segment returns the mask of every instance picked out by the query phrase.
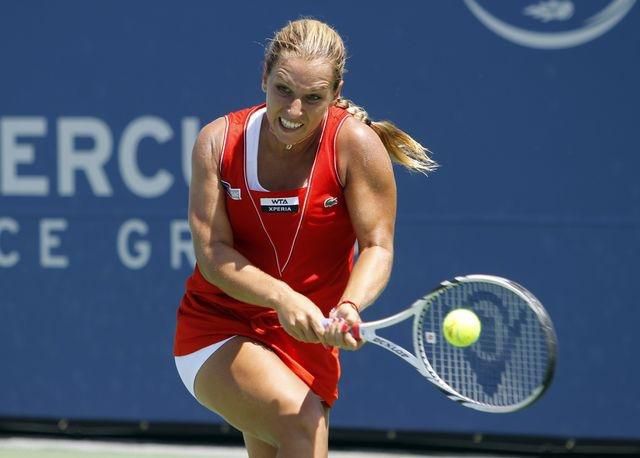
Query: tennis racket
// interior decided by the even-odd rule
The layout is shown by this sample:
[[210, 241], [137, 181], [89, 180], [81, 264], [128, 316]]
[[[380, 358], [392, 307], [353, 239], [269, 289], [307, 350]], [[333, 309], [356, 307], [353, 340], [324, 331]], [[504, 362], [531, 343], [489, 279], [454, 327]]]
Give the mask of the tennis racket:
[[[400, 313], [381, 320], [359, 323], [349, 330], [355, 338], [376, 344], [407, 361], [451, 399], [476, 410], [494, 413], [506, 413], [522, 409], [540, 398], [552, 381], [555, 366], [557, 341], [551, 320], [542, 305], [532, 293], [513, 281], [491, 275], [469, 275], [442, 282], [437, 288]], [[451, 311], [459, 308], [470, 309], [479, 317], [482, 329], [478, 340], [467, 348], [456, 347], [448, 343], [443, 336], [442, 327], [445, 316]], [[413, 317], [413, 353], [380, 335], [376, 332], [393, 325]]]

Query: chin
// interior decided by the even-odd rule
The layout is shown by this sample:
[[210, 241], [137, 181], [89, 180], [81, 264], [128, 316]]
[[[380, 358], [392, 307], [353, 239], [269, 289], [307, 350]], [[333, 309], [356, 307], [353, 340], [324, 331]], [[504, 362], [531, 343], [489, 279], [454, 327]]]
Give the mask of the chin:
[[295, 134], [289, 132], [283, 131], [279, 124], [276, 128], [271, 130], [274, 135], [279, 142], [286, 144], [295, 144], [300, 142], [307, 138], [308, 134], [306, 129], [299, 131], [295, 132]]

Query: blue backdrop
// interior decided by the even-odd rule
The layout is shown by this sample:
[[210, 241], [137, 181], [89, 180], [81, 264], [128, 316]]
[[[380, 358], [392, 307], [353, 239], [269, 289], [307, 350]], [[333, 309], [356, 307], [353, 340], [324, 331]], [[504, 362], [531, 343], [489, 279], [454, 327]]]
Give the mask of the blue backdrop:
[[552, 315], [561, 344], [555, 383], [542, 400], [524, 411], [508, 415], [485, 415], [452, 404], [400, 360], [372, 346], [343, 356], [344, 376], [332, 420], [333, 426], [640, 439], [640, 403], [636, 329], [639, 319], [640, 194], [639, 165], [640, 6], [633, 1], [493, 1], [357, 2], [286, 0], [280, 2], [58, 1], [0, 2], [0, 355], [0, 416], [85, 419], [220, 422], [188, 395], [175, 372], [171, 351], [176, 308], [193, 261], [186, 219], [189, 152], [199, 127], [222, 114], [262, 101], [260, 77], [264, 40], [287, 21], [307, 14], [329, 22], [343, 34], [350, 52], [344, 94], [366, 108], [374, 119], [390, 118], [431, 148], [443, 168], [427, 178], [397, 170], [399, 201], [395, 267], [389, 287], [365, 318], [380, 318], [409, 304], [443, 279], [463, 273], [490, 273], [512, 278], [534, 290]]

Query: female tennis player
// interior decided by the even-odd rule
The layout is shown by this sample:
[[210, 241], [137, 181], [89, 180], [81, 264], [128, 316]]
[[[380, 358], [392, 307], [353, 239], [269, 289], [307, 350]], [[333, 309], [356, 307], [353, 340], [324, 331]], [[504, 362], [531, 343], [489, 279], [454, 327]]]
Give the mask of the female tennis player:
[[[389, 122], [372, 122], [364, 110], [341, 97], [346, 53], [342, 39], [328, 24], [305, 18], [290, 23], [277, 32], [266, 48], [262, 83], [267, 103], [222, 116], [201, 129], [193, 150], [189, 218], [197, 262], [178, 311], [174, 353], [178, 371], [187, 388], [199, 402], [242, 432], [250, 457], [327, 457], [329, 410], [338, 396], [337, 385], [340, 373], [338, 349], [356, 350], [361, 345], [344, 329], [360, 320], [359, 313], [376, 299], [388, 281], [392, 264], [396, 193], [391, 159], [420, 172], [436, 168], [424, 147]], [[334, 320], [325, 330], [321, 322], [326, 315]], [[357, 240], [360, 255], [354, 265], [354, 245]]]

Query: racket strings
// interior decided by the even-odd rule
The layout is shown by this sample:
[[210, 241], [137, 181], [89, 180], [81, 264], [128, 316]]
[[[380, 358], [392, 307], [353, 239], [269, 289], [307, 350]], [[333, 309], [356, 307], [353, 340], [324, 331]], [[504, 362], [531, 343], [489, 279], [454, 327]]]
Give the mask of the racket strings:
[[[479, 281], [460, 283], [445, 289], [423, 309], [423, 313], [417, 318], [416, 347], [424, 362], [431, 367], [445, 385], [464, 398], [489, 406], [509, 406], [526, 402], [539, 390], [547, 375], [549, 354], [546, 333], [535, 312], [521, 296], [510, 290], [499, 285]], [[442, 324], [448, 312], [458, 308], [467, 308], [477, 314], [482, 324], [482, 331], [477, 342], [470, 347], [460, 348], [450, 345], [442, 336]], [[431, 338], [425, 339], [426, 334], [431, 332]]]

